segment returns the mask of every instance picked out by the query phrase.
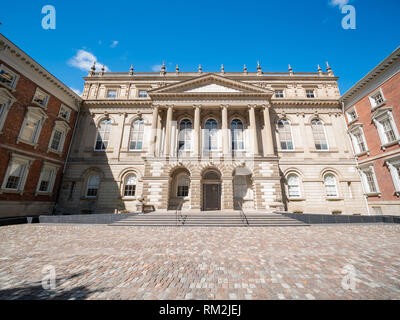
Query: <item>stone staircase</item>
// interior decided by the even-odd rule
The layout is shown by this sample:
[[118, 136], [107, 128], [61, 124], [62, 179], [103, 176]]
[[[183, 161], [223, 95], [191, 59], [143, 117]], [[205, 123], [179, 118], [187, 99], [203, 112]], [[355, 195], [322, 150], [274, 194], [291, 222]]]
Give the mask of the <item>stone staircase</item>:
[[278, 227], [289, 226], [293, 227], [302, 226], [309, 226], [308, 224], [279, 214], [249, 214], [245, 217], [238, 214], [183, 214], [177, 216], [173, 214], [156, 214], [140, 214], [126, 218], [110, 224], [110, 226], [174, 226], [197, 227]]

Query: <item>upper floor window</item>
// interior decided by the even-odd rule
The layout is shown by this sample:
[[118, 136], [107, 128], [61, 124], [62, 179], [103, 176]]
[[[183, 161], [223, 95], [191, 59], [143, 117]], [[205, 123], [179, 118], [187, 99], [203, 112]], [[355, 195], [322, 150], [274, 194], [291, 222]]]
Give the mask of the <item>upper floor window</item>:
[[185, 119], [180, 122], [179, 129], [179, 133], [178, 150], [181, 151], [191, 150], [191, 143], [192, 127], [192, 123], [189, 119]]
[[12, 89], [15, 89], [19, 76], [3, 65], [0, 65], [0, 83], [5, 86]]
[[98, 194], [98, 192], [100, 181], [100, 176], [97, 174], [91, 174], [88, 179], [86, 193], [86, 197], [91, 198], [96, 198]]
[[381, 89], [378, 90], [378, 91], [369, 96], [370, 104], [371, 102], [372, 109], [374, 109], [385, 104], [386, 102], [383, 93]]
[[139, 90], [138, 96], [140, 97], [138, 98], [147, 98], [148, 95], [146, 90]]
[[387, 159], [386, 164], [390, 172], [394, 186], [396, 194], [399, 195], [400, 191], [400, 159], [398, 156], [397, 158], [388, 160]]
[[360, 171], [362, 179], [363, 184], [367, 194], [374, 194], [379, 192], [376, 178], [373, 166], [371, 166], [364, 168], [360, 169]]
[[307, 89], [309, 90], [306, 90], [306, 94], [307, 98], [315, 98], [315, 91], [311, 89]]
[[358, 116], [355, 108], [353, 107], [349, 109], [346, 113], [348, 120], [349, 123], [354, 121], [358, 119]]
[[242, 121], [238, 119], [234, 119], [231, 123], [232, 146], [232, 150], [244, 150], [244, 127]]
[[38, 183], [37, 190], [38, 193], [51, 193], [53, 190], [54, 184], [58, 169], [59, 168], [49, 163], [45, 163], [42, 168], [40, 176]]
[[213, 119], [210, 119], [206, 121], [205, 126], [205, 133], [206, 137], [205, 138], [205, 150], [217, 150], [218, 148], [218, 126], [217, 121]]
[[290, 122], [286, 119], [282, 119], [278, 121], [278, 128], [279, 138], [282, 151], [283, 150], [294, 150], [293, 146], [291, 130]]
[[71, 109], [63, 105], [61, 105], [58, 116], [68, 121], [69, 121], [71, 113]]
[[400, 138], [392, 113], [389, 108], [385, 110], [383, 109], [379, 109], [373, 114], [372, 118], [377, 128], [380, 139], [383, 146], [393, 143], [399, 140]]
[[177, 197], [187, 197], [189, 194], [189, 189], [190, 181], [189, 177], [185, 174], [181, 174], [178, 178], [177, 195]]
[[137, 179], [135, 174], [130, 174], [125, 178], [124, 193], [124, 197], [135, 197]]
[[110, 137], [111, 128], [112, 124], [110, 119], [104, 119], [104, 120], [100, 122], [98, 129], [96, 141], [95, 150], [99, 151], [100, 150], [105, 150], [107, 149]]
[[275, 98], [284, 98], [284, 90], [275, 90]]
[[115, 99], [117, 96], [117, 90], [115, 89], [111, 89], [107, 90], [107, 98], [111, 99]]
[[317, 150], [328, 150], [328, 146], [325, 133], [325, 129], [323, 124], [321, 120], [317, 119], [313, 119], [311, 123], [313, 135], [315, 146]]
[[42, 89], [37, 88], [33, 98], [33, 102], [45, 108], [46, 108], [50, 97], [48, 94], [41, 90]]
[[12, 153], [4, 178], [2, 186], [2, 190], [8, 191], [23, 192], [25, 184], [26, 179], [29, 171], [30, 166], [34, 159], [27, 158], [27, 157]]
[[67, 134], [70, 129], [70, 127], [63, 121], [56, 121], [55, 124], [51, 137], [49, 147], [49, 151], [52, 151], [61, 154], [63, 150], [64, 144]]
[[1, 132], [12, 104], [16, 101], [15, 97], [7, 90], [3, 88], [0, 88], [0, 134]]
[[356, 155], [357, 154], [363, 153], [367, 151], [367, 147], [366, 142], [364, 135], [363, 130], [361, 126], [355, 128], [350, 131], [350, 136], [351, 136], [355, 151]]
[[324, 183], [326, 191], [327, 197], [338, 197], [338, 191], [337, 186], [336, 179], [334, 175], [329, 173], [324, 176]]
[[47, 118], [47, 116], [41, 108], [37, 107], [28, 107], [25, 116], [19, 135], [18, 140], [19, 141], [34, 145], [36, 147], [38, 143], [39, 136], [44, 122]]
[[287, 176], [288, 192], [289, 198], [299, 198], [301, 197], [300, 182], [299, 176], [295, 174], [291, 174]]
[[133, 122], [131, 130], [131, 133], [129, 147], [130, 150], [142, 150], [143, 145], [144, 127], [144, 120], [142, 119], [138, 119]]

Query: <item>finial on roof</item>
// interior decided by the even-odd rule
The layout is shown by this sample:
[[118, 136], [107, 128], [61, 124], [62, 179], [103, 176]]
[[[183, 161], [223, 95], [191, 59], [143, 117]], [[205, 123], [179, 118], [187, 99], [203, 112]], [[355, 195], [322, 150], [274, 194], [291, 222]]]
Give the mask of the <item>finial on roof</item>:
[[134, 69], [133, 65], [131, 65], [129, 74], [132, 75], [133, 75]]
[[322, 75], [322, 70], [319, 64], [318, 65], [318, 71], [319, 75]]
[[260, 63], [261, 62], [257, 61], [257, 73], [258, 75], [262, 74], [262, 69], [260, 65]]
[[327, 67], [326, 71], [327, 69], [328, 75], [333, 76], [334, 76], [334, 74], [331, 67], [330, 66], [328, 62], [326, 62]]
[[200, 73], [202, 73], [202, 69], [201, 64], [199, 64], [198, 71]]
[[104, 63], [101, 69], [100, 75], [104, 75], [105, 69]]
[[225, 65], [221, 64], [221, 73], [224, 73], [224, 66]]
[[244, 65], [243, 72], [247, 74], [247, 67], [245, 63]]
[[293, 75], [293, 70], [290, 64], [289, 63], [288, 70], [290, 75]]
[[177, 63], [176, 68], [176, 73], [179, 73], [179, 67]]
[[166, 73], [166, 69], [165, 62], [164, 60], [162, 65], [160, 74], [163, 75]]
[[96, 66], [96, 62], [94, 61], [92, 66], [89, 72], [89, 76], [91, 76], [95, 74]]

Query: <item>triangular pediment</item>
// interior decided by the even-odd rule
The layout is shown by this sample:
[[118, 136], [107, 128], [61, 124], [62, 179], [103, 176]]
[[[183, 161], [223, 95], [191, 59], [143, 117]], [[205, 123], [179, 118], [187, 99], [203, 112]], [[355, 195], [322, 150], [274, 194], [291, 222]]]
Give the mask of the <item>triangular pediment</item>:
[[204, 94], [208, 95], [219, 94], [231, 94], [235, 95], [245, 94], [272, 95], [274, 91], [238, 81], [214, 74], [207, 74], [195, 78], [159, 88], [149, 91], [149, 95], [154, 96], [167, 94], [190, 95], [197, 94], [201, 95]]

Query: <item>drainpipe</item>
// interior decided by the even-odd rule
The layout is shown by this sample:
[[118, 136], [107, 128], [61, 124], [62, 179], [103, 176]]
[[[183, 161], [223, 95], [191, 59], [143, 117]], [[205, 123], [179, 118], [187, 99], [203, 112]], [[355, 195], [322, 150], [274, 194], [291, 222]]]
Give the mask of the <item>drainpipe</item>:
[[82, 103], [82, 101], [79, 105], [79, 109], [78, 112], [74, 126], [73, 130], [72, 135], [68, 149], [66, 158], [64, 164], [62, 172], [60, 177], [60, 181], [57, 192], [56, 197], [55, 203], [53, 207], [53, 211], [52, 214], [55, 215], [60, 195], [61, 190], [62, 182], [68, 161], [71, 149], [75, 135], [77, 125], [79, 120]]
[[[359, 172], [359, 168], [358, 170], [359, 165], [358, 158], [355, 156], [354, 157], [355, 162], [356, 160], [357, 167], [357, 171], [359, 175], [361, 183], [363, 194], [364, 201], [366, 205], [368, 216], [370, 216], [371, 215], [367, 200], [365, 187], [362, 181], [362, 178]], [[349, 129], [348, 128], [348, 126], [345, 120], [344, 102], [342, 101], [341, 100], [342, 107], [343, 121], [345, 125], [345, 128]], [[350, 143], [351, 148], [353, 152], [353, 155], [355, 155], [355, 151], [354, 148], [352, 141], [347, 130], [346, 136]]]

